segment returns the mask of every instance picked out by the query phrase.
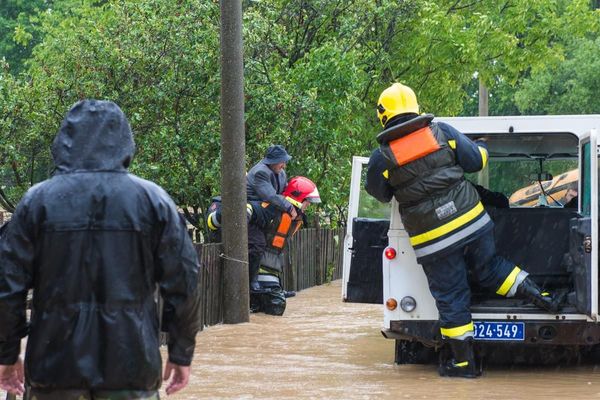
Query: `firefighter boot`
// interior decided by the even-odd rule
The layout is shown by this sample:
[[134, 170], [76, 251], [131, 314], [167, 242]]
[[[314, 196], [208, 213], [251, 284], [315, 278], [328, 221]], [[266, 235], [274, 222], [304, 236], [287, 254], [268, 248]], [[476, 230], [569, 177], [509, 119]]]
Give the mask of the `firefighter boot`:
[[441, 360], [438, 371], [441, 376], [471, 378], [475, 378], [481, 375], [481, 371], [477, 368], [475, 360], [473, 345], [473, 338], [469, 337], [464, 340], [446, 339], [446, 341], [449, 345], [451, 350], [452, 356], [445, 360]]
[[547, 311], [554, 313], [558, 312], [560, 308], [561, 298], [544, 291], [531, 279], [528, 277], [521, 282], [517, 288], [517, 294], [527, 299], [537, 306]]

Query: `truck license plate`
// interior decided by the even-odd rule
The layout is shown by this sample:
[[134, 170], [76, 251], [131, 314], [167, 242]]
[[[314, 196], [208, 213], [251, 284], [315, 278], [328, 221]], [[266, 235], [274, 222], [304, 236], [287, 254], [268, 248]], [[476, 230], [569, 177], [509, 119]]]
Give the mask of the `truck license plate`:
[[516, 340], [521, 341], [525, 339], [525, 324], [522, 322], [474, 322], [474, 340]]

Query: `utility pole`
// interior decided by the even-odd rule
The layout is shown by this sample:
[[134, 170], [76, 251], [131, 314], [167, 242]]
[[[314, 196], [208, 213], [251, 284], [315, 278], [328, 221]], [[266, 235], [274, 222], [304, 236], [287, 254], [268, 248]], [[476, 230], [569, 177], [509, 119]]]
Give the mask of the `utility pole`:
[[488, 116], [489, 114], [489, 93], [487, 88], [481, 79], [480, 77], [479, 79], [479, 116]]
[[242, 0], [220, 0], [221, 20], [220, 42], [221, 46], [221, 171], [223, 262], [223, 293], [224, 323], [229, 324], [249, 322], [249, 290], [246, 201], [245, 153], [244, 104], [243, 53], [242, 30]]

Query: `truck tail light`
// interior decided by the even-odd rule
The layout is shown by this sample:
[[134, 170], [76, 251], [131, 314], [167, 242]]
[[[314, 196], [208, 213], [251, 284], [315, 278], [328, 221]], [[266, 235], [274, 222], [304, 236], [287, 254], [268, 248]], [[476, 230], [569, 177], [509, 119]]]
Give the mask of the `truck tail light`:
[[394, 259], [396, 256], [396, 251], [394, 248], [388, 247], [387, 247], [384, 252], [385, 257], [390, 260]]
[[386, 302], [386, 308], [391, 311], [395, 310], [396, 309], [398, 304], [395, 298], [388, 298]]

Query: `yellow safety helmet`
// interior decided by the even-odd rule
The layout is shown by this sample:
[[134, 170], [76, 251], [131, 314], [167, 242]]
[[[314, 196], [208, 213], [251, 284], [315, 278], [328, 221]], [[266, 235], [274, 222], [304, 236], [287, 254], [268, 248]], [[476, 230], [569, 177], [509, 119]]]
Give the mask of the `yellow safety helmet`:
[[382, 92], [379, 98], [377, 108], [377, 114], [381, 124], [385, 127], [386, 122], [397, 115], [408, 113], [419, 113], [419, 107], [415, 93], [410, 87], [397, 83], [395, 83]]

